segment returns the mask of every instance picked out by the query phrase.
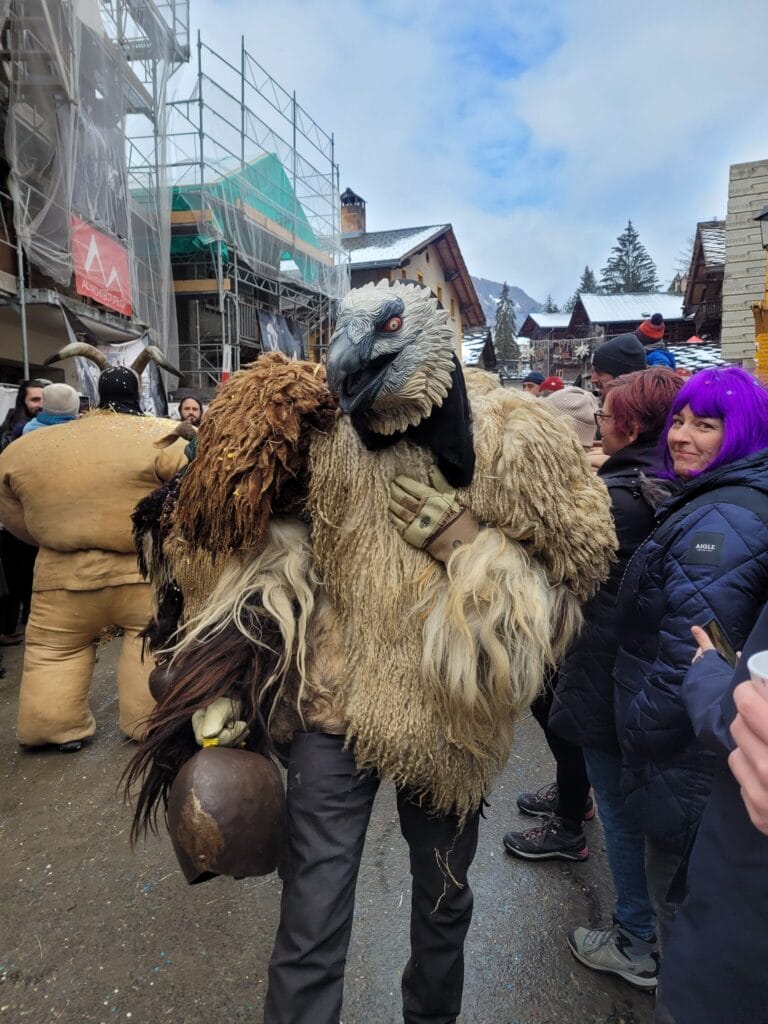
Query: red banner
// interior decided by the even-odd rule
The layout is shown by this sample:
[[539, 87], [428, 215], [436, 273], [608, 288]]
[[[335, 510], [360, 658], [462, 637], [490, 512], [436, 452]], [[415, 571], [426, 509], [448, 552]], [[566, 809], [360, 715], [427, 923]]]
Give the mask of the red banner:
[[132, 311], [130, 274], [127, 248], [73, 215], [71, 219], [71, 248], [75, 273], [76, 290], [78, 294], [90, 297], [102, 305], [121, 313], [130, 316]]

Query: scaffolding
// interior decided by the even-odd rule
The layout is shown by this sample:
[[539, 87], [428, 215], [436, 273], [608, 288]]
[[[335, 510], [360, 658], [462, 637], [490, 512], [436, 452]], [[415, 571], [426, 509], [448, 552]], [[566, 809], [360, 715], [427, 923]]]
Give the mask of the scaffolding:
[[167, 103], [167, 170], [171, 191], [172, 261], [179, 330], [179, 359], [188, 382], [205, 391], [214, 388], [227, 373], [252, 360], [261, 349], [277, 347], [295, 354], [320, 359], [327, 345], [336, 306], [349, 287], [349, 261], [341, 245], [339, 183], [333, 137], [321, 129], [291, 94], [280, 86], [241, 44], [238, 63], [233, 63], [206, 46], [198, 33], [196, 80], [191, 96]]
[[[27, 261], [18, 274], [18, 289], [54, 305], [63, 298], [88, 305], [96, 319], [124, 324], [127, 337], [149, 328], [154, 342], [174, 357], [176, 346], [175, 312], [170, 289], [168, 194], [164, 178], [166, 91], [169, 77], [189, 56], [188, 0], [0, 0], [7, 93], [4, 155], [9, 167], [7, 188], [12, 200], [15, 242]], [[124, 262], [127, 276], [121, 305], [110, 295], [107, 273], [117, 274], [117, 264], [104, 268], [105, 288], [85, 292], [77, 276], [76, 235], [80, 224]]]

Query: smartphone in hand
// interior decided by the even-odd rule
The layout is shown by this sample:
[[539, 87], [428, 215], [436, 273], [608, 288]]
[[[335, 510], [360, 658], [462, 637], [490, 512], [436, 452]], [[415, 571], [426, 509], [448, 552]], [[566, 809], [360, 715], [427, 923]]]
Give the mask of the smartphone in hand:
[[712, 619], [702, 627], [707, 634], [714, 647], [725, 659], [732, 668], [735, 668], [738, 661], [738, 656], [731, 646], [725, 634], [716, 619]]

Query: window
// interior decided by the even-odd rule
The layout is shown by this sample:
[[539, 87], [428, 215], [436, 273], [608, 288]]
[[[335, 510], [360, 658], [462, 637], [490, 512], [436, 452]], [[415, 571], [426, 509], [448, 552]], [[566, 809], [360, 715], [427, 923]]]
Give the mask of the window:
[[437, 297], [438, 301], [442, 306], [443, 298], [443, 290], [441, 286], [437, 286]]
[[455, 319], [455, 300], [453, 295], [450, 300], [450, 314], [451, 318]]
[[421, 272], [417, 272], [417, 280], [419, 284], [424, 284], [424, 274]]
[[401, 278], [406, 280], [407, 276], [407, 270], [403, 268], [400, 272], [401, 274]]

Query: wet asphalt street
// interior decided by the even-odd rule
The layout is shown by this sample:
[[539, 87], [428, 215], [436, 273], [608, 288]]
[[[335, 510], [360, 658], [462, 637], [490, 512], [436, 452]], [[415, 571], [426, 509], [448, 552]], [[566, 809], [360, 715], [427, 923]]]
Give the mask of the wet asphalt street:
[[[222, 1024], [261, 1021], [266, 969], [278, 912], [280, 884], [276, 877], [239, 881], [220, 879], [190, 889], [183, 879], [165, 834], [132, 852], [128, 846], [129, 815], [115, 791], [132, 749], [118, 738], [113, 671], [118, 641], [102, 649], [92, 690], [92, 704], [99, 728], [93, 745], [77, 754], [19, 752], [13, 735], [23, 648], [4, 649], [7, 677], [0, 681], [0, 849], [3, 853], [0, 903], [0, 1024]], [[551, 761], [535, 722], [529, 719], [520, 727], [508, 769], [493, 792], [471, 878], [475, 896], [475, 914], [467, 945], [463, 1024], [651, 1024], [652, 997], [621, 982], [586, 970], [572, 958], [563, 939], [568, 928], [578, 924], [596, 925], [610, 919], [611, 889], [598, 822], [586, 825], [592, 855], [585, 864], [521, 862], [506, 856], [500, 843], [504, 830], [532, 823], [516, 814], [515, 797], [520, 788], [537, 788], [551, 780]], [[346, 982], [343, 1024], [395, 1024], [400, 1021], [399, 976], [407, 957], [409, 892], [406, 850], [400, 836], [392, 789], [384, 785], [377, 799], [362, 866]]]

